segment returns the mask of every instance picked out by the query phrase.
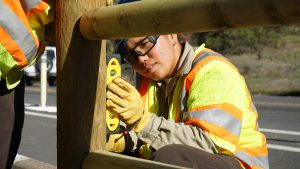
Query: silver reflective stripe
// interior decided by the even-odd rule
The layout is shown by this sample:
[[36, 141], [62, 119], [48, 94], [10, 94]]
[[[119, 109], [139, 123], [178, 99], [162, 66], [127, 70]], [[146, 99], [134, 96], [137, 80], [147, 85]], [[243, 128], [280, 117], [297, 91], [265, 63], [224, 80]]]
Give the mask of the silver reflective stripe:
[[[188, 110], [187, 105], [188, 95], [186, 89], [186, 84], [184, 80], [183, 83], [181, 95], [180, 102], [181, 100], [180, 108], [180, 112], [184, 112]], [[183, 77], [181, 78], [183, 78], [187, 77], [185, 76]], [[181, 116], [179, 117], [182, 117], [182, 113]]]
[[241, 129], [241, 121], [232, 115], [218, 108], [214, 108], [212, 109], [197, 111], [189, 112], [185, 112], [185, 117], [187, 117], [187, 121], [189, 119], [199, 119], [207, 122], [212, 123], [215, 125], [223, 128], [230, 132], [230, 133], [235, 135], [238, 137], [239, 137]]
[[41, 1], [42, 0], [20, 0], [20, 2], [24, 10], [30, 10], [37, 6]]
[[2, 0], [0, 0], [0, 25], [10, 36], [19, 47], [22, 51], [26, 57], [28, 61], [29, 64], [32, 59], [33, 59], [35, 54], [37, 50], [37, 47], [33, 38], [28, 30], [19, 18], [4, 4]]
[[183, 117], [184, 112], [186, 112], [188, 110], [187, 105], [187, 101], [188, 95], [186, 90], [185, 77], [187, 76], [183, 75], [185, 76], [181, 76], [179, 81], [182, 83], [183, 83], [181, 90], [180, 97], [180, 105], [178, 105], [179, 107], [179, 114], [180, 112], [179, 117], [180, 119], [178, 120], [183, 121], [182, 117]]
[[195, 60], [194, 60], [192, 64], [192, 68], [199, 62], [206, 58], [206, 57], [211, 56], [215, 56], [220, 57], [226, 59], [225, 57], [218, 53], [213, 52], [209, 52], [205, 51], [201, 53], [199, 57], [198, 55]]
[[257, 111], [256, 107], [252, 102], [251, 107], [252, 105], [251, 109], [254, 111]]
[[268, 156], [251, 156], [243, 152], [238, 152], [233, 155], [237, 157], [249, 165], [257, 166], [265, 169], [269, 169], [269, 167]]
[[204, 53], [201, 53], [200, 57], [199, 55], [194, 61], [193, 59], [192, 67], [193, 69], [195, 65], [199, 62], [205, 58], [209, 56], [210, 55], [206, 52], [202, 52]]

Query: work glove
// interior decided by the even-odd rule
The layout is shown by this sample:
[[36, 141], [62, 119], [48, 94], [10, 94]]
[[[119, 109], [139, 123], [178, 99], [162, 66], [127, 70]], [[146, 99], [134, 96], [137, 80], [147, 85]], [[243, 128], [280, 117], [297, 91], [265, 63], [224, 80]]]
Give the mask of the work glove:
[[123, 134], [123, 133], [119, 134], [115, 134], [109, 135], [109, 138], [107, 143], [106, 144], [106, 150], [111, 152], [122, 153], [125, 149], [125, 138]]
[[144, 105], [139, 92], [135, 89], [136, 88], [121, 78], [117, 77], [112, 80], [112, 82], [107, 85], [107, 98], [106, 105], [108, 110], [115, 113], [118, 113], [120, 118], [127, 126], [127, 128], [132, 129], [136, 132], [140, 132], [147, 124], [149, 121], [150, 117], [150, 113], [144, 110]]

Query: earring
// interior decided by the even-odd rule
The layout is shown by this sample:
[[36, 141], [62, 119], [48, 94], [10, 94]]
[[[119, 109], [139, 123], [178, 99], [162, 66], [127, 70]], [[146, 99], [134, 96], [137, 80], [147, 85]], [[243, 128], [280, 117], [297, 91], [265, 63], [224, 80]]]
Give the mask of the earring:
[[174, 47], [177, 43], [178, 42], [174, 41], [173, 45]]

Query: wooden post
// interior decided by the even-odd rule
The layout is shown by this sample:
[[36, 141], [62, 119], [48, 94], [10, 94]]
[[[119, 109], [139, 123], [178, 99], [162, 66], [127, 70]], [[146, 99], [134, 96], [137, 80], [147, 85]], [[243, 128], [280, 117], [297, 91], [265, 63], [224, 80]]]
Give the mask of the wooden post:
[[105, 41], [90, 41], [83, 38], [79, 31], [79, 24], [78, 20], [83, 13], [90, 9], [106, 5], [106, 0], [60, 0], [56, 2], [56, 28], [57, 32], [56, 36], [57, 52], [57, 65], [58, 73], [57, 96], [57, 143], [58, 169], [81, 169], [83, 161], [90, 151], [100, 150], [104, 149], [105, 139], [105, 101], [106, 81], [106, 67], [105, 52], [106, 50]]
[[116, 5], [108, 7], [104, 7], [89, 11], [84, 14], [80, 22], [80, 30], [86, 38], [93, 39], [105, 39], [122, 38], [138, 36], [191, 32], [202, 32], [233, 28], [261, 26], [283, 25], [300, 24], [300, 0], [235, 0], [144, 0], [126, 4]]

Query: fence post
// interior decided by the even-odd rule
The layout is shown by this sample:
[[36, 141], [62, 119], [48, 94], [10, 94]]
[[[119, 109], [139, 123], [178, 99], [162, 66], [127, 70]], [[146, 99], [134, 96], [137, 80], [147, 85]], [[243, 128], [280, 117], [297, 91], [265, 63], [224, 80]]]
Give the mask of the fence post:
[[90, 9], [106, 5], [106, 0], [79, 0], [75, 1], [71, 0], [63, 0], [61, 1], [56, 1], [56, 22], [57, 66], [58, 73], [57, 86], [57, 154], [58, 158], [57, 165], [59, 169], [78, 169], [82, 168], [82, 162], [90, 151], [101, 150], [105, 147], [105, 102], [106, 80], [106, 65], [105, 55], [106, 50], [105, 41], [90, 41], [83, 38], [79, 31], [79, 27], [78, 20], [83, 13]]
[[40, 83], [41, 95], [41, 99], [40, 101], [41, 107], [45, 108], [46, 104], [47, 96], [47, 54], [43, 54], [41, 57], [40, 75]]

